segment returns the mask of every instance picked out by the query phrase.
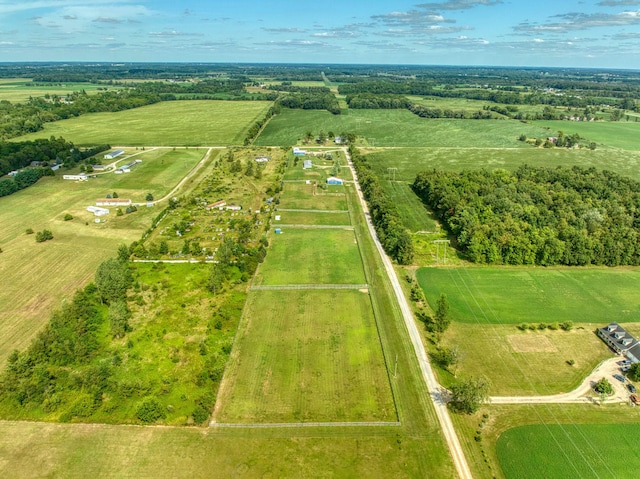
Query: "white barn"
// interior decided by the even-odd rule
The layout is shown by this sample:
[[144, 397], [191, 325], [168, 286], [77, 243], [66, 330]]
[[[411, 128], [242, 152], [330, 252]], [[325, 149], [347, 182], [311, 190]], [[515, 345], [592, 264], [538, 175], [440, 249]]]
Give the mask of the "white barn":
[[124, 154], [124, 150], [118, 149], [120, 150], [115, 150], [109, 153], [104, 155], [104, 159], [112, 159], [116, 158], [121, 155]]
[[90, 206], [86, 208], [88, 212], [93, 212], [96, 217], [101, 216], [103, 216], [109, 214], [109, 210], [105, 208], [102, 208], [94, 206]]
[[69, 175], [63, 175], [63, 180], [81, 181], [85, 181], [89, 179], [88, 178], [86, 174], [82, 173], [81, 174], [73, 175], [67, 174]]

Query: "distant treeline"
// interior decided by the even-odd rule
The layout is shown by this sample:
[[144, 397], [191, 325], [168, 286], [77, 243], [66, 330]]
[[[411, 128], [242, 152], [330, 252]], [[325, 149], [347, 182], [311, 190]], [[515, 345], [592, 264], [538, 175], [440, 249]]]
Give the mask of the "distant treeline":
[[368, 164], [366, 157], [362, 156], [355, 147], [351, 146], [349, 150], [356, 170], [363, 194], [368, 204], [372, 221], [381, 244], [389, 256], [400, 264], [410, 264], [413, 259], [414, 251], [411, 238], [403, 224], [398, 211], [394, 203], [387, 195], [382, 187], [378, 178]]
[[573, 265], [639, 265], [640, 259], [640, 183], [611, 172], [577, 167], [538, 168], [524, 165], [514, 172], [502, 170], [466, 170], [459, 172], [431, 170], [418, 174], [413, 185], [414, 190], [425, 203], [430, 206], [456, 238], [459, 246], [471, 261], [479, 263], [506, 264]]
[[280, 99], [279, 102], [281, 106], [293, 109], [315, 109], [320, 110], [324, 109], [336, 115], [341, 113], [338, 101], [334, 95], [330, 93], [293, 93]]

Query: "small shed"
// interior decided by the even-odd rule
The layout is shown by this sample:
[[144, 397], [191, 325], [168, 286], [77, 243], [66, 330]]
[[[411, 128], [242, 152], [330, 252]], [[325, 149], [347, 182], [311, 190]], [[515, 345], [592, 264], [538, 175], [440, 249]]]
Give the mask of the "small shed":
[[281, 234], [282, 232], [281, 228], [276, 228], [275, 230], [275, 234]]
[[339, 178], [333, 177], [329, 177], [327, 180], [327, 184], [330, 185], [343, 185], [343, 180]]
[[293, 155], [296, 156], [304, 156], [308, 153], [304, 150], [302, 150], [296, 147], [297, 148], [293, 148]]
[[313, 166], [312, 161], [310, 160], [304, 160], [303, 165], [303, 169], [311, 169]]

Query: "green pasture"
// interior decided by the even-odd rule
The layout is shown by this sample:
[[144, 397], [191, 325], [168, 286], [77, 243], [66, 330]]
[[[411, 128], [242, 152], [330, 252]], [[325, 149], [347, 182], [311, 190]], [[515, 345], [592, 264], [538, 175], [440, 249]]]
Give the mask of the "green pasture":
[[344, 225], [346, 226], [351, 224], [349, 213], [346, 211], [338, 213], [328, 213], [320, 211], [312, 212], [295, 212], [283, 211], [285, 212], [276, 211], [276, 214], [281, 217], [280, 221], [275, 221], [271, 224], [277, 228], [279, 224], [300, 225]]
[[499, 438], [497, 444], [497, 453], [504, 473], [507, 479], [528, 479], [556, 477], [570, 479], [604, 478], [635, 479], [640, 469], [640, 438], [638, 434], [639, 428], [638, 424], [542, 424], [517, 427], [505, 431]]
[[105, 143], [113, 145], [184, 146], [209, 146], [239, 144], [243, 142], [249, 127], [256, 121], [264, 116], [271, 103], [254, 101], [169, 101], [124, 111], [87, 114], [80, 117], [45, 124], [42, 131], [17, 138], [16, 141], [32, 140], [37, 138], [62, 137], [79, 145], [92, 145]]
[[562, 131], [566, 137], [576, 133], [583, 137], [600, 145], [614, 148], [635, 151], [640, 151], [640, 122], [636, 121], [628, 122], [623, 121], [617, 122], [583, 122], [561, 121], [536, 121], [531, 124], [541, 127], [549, 129], [549, 136], [557, 136], [558, 131]]
[[[48, 319], [50, 310], [92, 279], [98, 265], [107, 258], [115, 255], [118, 245], [137, 241], [163, 206], [141, 207], [138, 212], [118, 217], [114, 207], [99, 225], [94, 222], [94, 215], [86, 211], [86, 206], [95, 205], [96, 200], [116, 191], [120, 197], [143, 202], [147, 192], [152, 192], [157, 199], [169, 192], [204, 154], [203, 150], [184, 151], [157, 150], [138, 156], [144, 160], [139, 169], [134, 168], [130, 174], [116, 175], [109, 172], [84, 182], [66, 181], [62, 179], [63, 170], [55, 177], [44, 177], [35, 185], [9, 196], [0, 198], [0, 246], [3, 250], [0, 265], [3, 286], [0, 290], [0, 365], [12, 350], [24, 348]], [[47, 228], [53, 232], [54, 240], [36, 244], [34, 236], [25, 234], [26, 228], [31, 228], [36, 232]], [[66, 213], [73, 215], [73, 221], [63, 221]]]
[[413, 182], [417, 173], [426, 169], [433, 168], [458, 171], [467, 168], [501, 168], [513, 170], [524, 164], [541, 167], [571, 166], [592, 167], [610, 170], [640, 181], [640, 153], [632, 151], [609, 150], [599, 149], [593, 151], [584, 149], [572, 150], [557, 148], [549, 149], [529, 147], [513, 149], [428, 148], [405, 148], [369, 150], [367, 156], [369, 163], [380, 178], [387, 178], [389, 167], [397, 168], [396, 180], [400, 181]]
[[254, 281], [255, 285], [310, 284], [362, 284], [366, 283], [364, 276], [359, 250], [353, 231], [337, 229], [306, 229], [284, 228], [281, 235], [272, 235], [270, 239], [271, 243], [267, 259], [258, 269]]
[[398, 181], [390, 181], [385, 178], [381, 178], [381, 183], [386, 193], [395, 205], [406, 228], [413, 232], [422, 231], [434, 232], [436, 229], [436, 221], [433, 215], [421, 201], [413, 191], [409, 183]]
[[54, 83], [41, 86], [34, 85], [30, 80], [26, 80], [22, 78], [17, 78], [13, 79], [8, 78], [4, 79], [0, 79], [0, 101], [9, 101], [13, 103], [20, 103], [28, 101], [30, 97], [41, 97], [47, 94], [60, 96], [61, 97], [76, 91], [84, 91], [90, 94], [98, 93], [100, 89], [118, 90], [119, 88], [111, 86], [106, 86], [89, 83]]
[[[593, 370], [600, 362], [611, 357], [611, 353], [607, 347], [593, 332], [597, 327], [601, 327], [603, 323], [592, 324], [582, 323], [571, 331], [534, 330], [520, 331], [514, 325], [482, 324], [473, 324], [454, 322], [442, 337], [442, 343], [457, 348], [460, 356], [456, 373], [463, 376], [486, 376], [491, 380], [492, 386], [489, 394], [500, 396], [519, 396], [548, 395], [568, 392], [576, 388]], [[455, 380], [448, 371], [438, 370], [439, 380], [447, 386]], [[566, 363], [569, 359], [575, 362], [572, 366]]]
[[455, 268], [421, 268], [416, 274], [430, 305], [435, 306], [440, 293], [445, 293], [449, 299], [451, 319], [458, 322], [482, 325], [573, 321], [579, 323], [607, 324], [613, 320], [621, 323], [640, 321], [640, 299], [637, 293], [640, 287], [640, 269], [628, 268], [559, 268], [459, 267]]
[[219, 401], [214, 420], [223, 423], [341, 422], [346, 421], [397, 421], [388, 378], [368, 294], [357, 291], [308, 291], [255, 291], [250, 294], [229, 367], [219, 393]]
[[321, 188], [313, 184], [307, 185], [304, 183], [287, 183], [278, 208], [285, 209], [318, 210], [328, 210], [332, 211], [347, 210], [346, 198], [341, 194], [335, 196], [331, 195], [322, 194]]
[[524, 149], [532, 147], [518, 141], [518, 137], [523, 133], [530, 137], [547, 136], [546, 129], [512, 120], [471, 120], [425, 119], [413, 114], [407, 110], [348, 110], [339, 115], [333, 115], [326, 111], [298, 110], [283, 109], [281, 114], [272, 119], [255, 142], [256, 145], [291, 145], [301, 143], [307, 131], [317, 134], [322, 130], [326, 132], [332, 131], [337, 135], [344, 132], [352, 132], [364, 139], [367, 145], [379, 147], [450, 147], [473, 148], [513, 148]]

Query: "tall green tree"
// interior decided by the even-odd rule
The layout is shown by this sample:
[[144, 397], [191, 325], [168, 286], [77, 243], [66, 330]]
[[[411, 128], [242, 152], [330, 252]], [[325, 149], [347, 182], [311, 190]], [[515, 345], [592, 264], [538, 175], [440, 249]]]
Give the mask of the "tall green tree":
[[482, 404], [488, 402], [489, 396], [490, 383], [488, 379], [484, 377], [473, 378], [473, 377], [461, 381], [451, 386], [451, 396], [450, 407], [456, 411], [471, 414], [477, 411]]
[[442, 333], [446, 331], [450, 324], [449, 312], [450, 306], [446, 294], [442, 293], [438, 299], [437, 306], [434, 319], [435, 327], [436, 331]]
[[119, 299], [110, 303], [108, 315], [111, 335], [115, 338], [121, 338], [130, 330], [129, 321], [131, 314], [127, 306], [126, 301]]
[[132, 282], [132, 275], [127, 265], [112, 257], [100, 264], [96, 272], [95, 279], [95, 284], [102, 300], [108, 304], [118, 300], [124, 300], [126, 296], [126, 292]]

